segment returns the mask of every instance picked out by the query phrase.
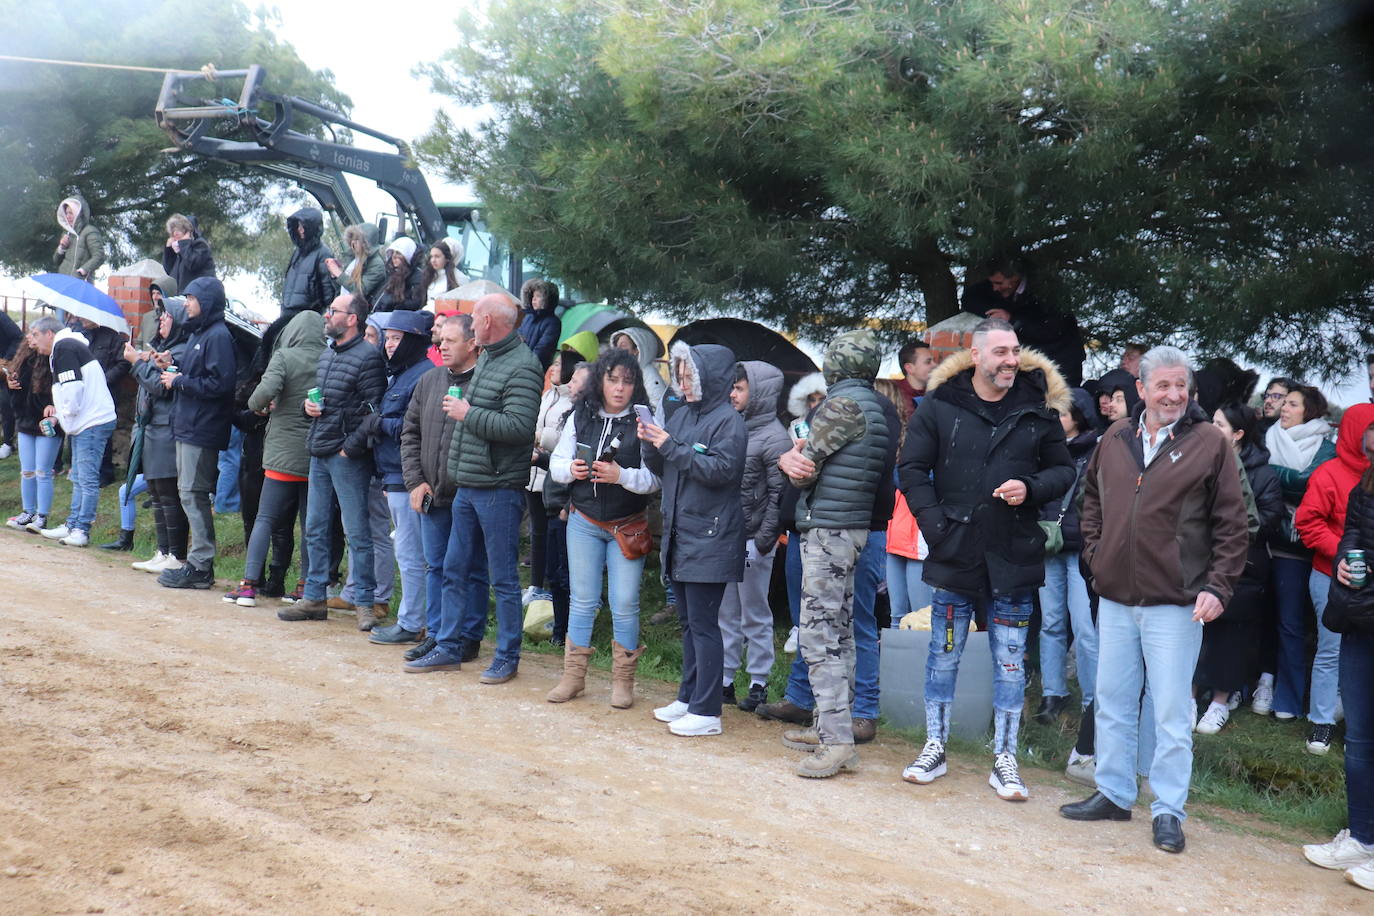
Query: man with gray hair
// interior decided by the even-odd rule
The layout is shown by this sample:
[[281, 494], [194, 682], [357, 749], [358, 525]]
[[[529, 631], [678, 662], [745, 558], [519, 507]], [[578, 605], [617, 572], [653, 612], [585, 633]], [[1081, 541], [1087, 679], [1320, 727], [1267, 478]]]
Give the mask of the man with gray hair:
[[1185, 845], [1182, 823], [1191, 775], [1195, 704], [1191, 684], [1202, 640], [1202, 626], [1221, 615], [1247, 560], [1248, 521], [1240, 474], [1228, 440], [1190, 396], [1193, 374], [1187, 356], [1174, 347], [1162, 346], [1148, 351], [1141, 360], [1138, 390], [1143, 401], [1131, 416], [1117, 421], [1106, 431], [1084, 473], [1081, 517], [1083, 574], [1099, 597], [1099, 669], [1113, 676], [1099, 679], [1096, 692], [1097, 791], [1085, 801], [1060, 807], [1062, 816], [1076, 820], [1129, 820], [1137, 793], [1136, 764], [1141, 691], [1148, 678], [1154, 709], [1155, 749], [1150, 769], [1154, 845], [1167, 852], [1180, 853]]
[[[443, 409], [455, 423], [447, 458], [449, 475], [456, 487], [451, 506], [452, 527], [445, 562], [445, 574], [458, 584], [471, 581], [474, 566], [484, 562], [496, 597], [497, 643], [493, 660], [478, 680], [484, 684], [504, 684], [516, 676], [520, 657], [522, 622], [518, 568], [519, 530], [524, 504], [523, 490], [529, 478], [530, 456], [542, 388], [543, 368], [516, 331], [520, 311], [509, 297], [496, 293], [477, 300], [472, 313], [472, 340], [482, 348], [470, 384], [456, 394], [443, 397]], [[460, 668], [463, 656], [464, 609], [450, 609], [446, 601], [436, 648], [405, 665], [406, 672], [423, 673]]]

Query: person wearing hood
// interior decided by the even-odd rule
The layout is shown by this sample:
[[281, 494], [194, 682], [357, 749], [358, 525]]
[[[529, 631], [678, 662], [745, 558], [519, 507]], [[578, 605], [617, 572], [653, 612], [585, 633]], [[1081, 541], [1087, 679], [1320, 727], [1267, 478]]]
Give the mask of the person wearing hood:
[[253, 358], [247, 386], [249, 394], [261, 377], [276, 348], [277, 337], [292, 319], [304, 309], [322, 313], [339, 294], [339, 285], [329, 268], [329, 263], [334, 261], [333, 253], [322, 243], [323, 213], [316, 208], [306, 207], [298, 210], [286, 219], [286, 229], [294, 247], [285, 272], [280, 314], [265, 330]]
[[53, 257], [58, 273], [74, 276], [93, 283], [93, 274], [105, 262], [106, 250], [104, 238], [90, 220], [89, 208], [84, 198], [79, 193], [63, 200], [57, 209], [57, 222], [63, 233]]
[[379, 411], [364, 419], [359, 428], [374, 442], [374, 458], [391, 519], [395, 562], [400, 570], [402, 594], [395, 625], [373, 629], [368, 640], [374, 644], [393, 645], [418, 642], [426, 623], [426, 572], [420, 527], [420, 515], [411, 508], [409, 493], [404, 481], [401, 452], [401, 435], [407, 409], [420, 378], [433, 368], [426, 356], [433, 317], [428, 311], [393, 311], [384, 332], [384, 351], [386, 355], [388, 383]]
[[1286, 508], [1285, 522], [1270, 540], [1272, 592], [1276, 612], [1278, 637], [1271, 708], [1276, 718], [1288, 721], [1304, 714], [1308, 700], [1307, 616], [1310, 611], [1310, 582], [1313, 566], [1312, 554], [1296, 529], [1295, 516], [1316, 467], [1336, 457], [1336, 448], [1331, 441], [1332, 427], [1326, 419], [1327, 401], [1317, 388], [1299, 384], [1289, 390], [1279, 405], [1278, 420], [1269, 427], [1264, 437], [1271, 465], [1278, 476]]
[[423, 266], [417, 256], [417, 244], [409, 238], [402, 236], [392, 241], [384, 251], [385, 279], [373, 308], [374, 314], [401, 310], [419, 310], [424, 301], [424, 288], [422, 284]]
[[905, 780], [924, 785], [947, 773], [945, 750], [959, 661], [975, 611], [986, 617], [994, 671], [994, 761], [989, 783], [1003, 800], [1022, 801], [1030, 795], [1019, 774], [1016, 752], [1025, 687], [1024, 648], [1036, 591], [1045, 582], [1045, 533], [1037, 521], [1042, 505], [1061, 499], [1074, 481], [1074, 467], [1058, 412], [1072, 403], [1068, 385], [1052, 361], [1022, 345], [1008, 322], [990, 317], [974, 327], [972, 348], [945, 359], [932, 374], [926, 395], [910, 422], [899, 463], [899, 485], [930, 549], [923, 563], [923, 579], [933, 587], [932, 636], [925, 674], [926, 743], [915, 761], [902, 772]]
[[550, 281], [539, 279], [529, 279], [521, 287], [522, 311], [523, 315], [519, 330], [520, 336], [534, 353], [542, 368], [547, 370], [555, 354], [561, 332], [561, 322], [558, 316], [559, 287]]
[[1136, 377], [1126, 370], [1118, 368], [1107, 373], [1098, 381], [1097, 390], [1099, 397], [1104, 399], [1105, 408], [1100, 412], [1106, 426], [1132, 415], [1141, 399], [1137, 392]]
[[115, 426], [115, 404], [105, 382], [105, 374], [82, 336], [60, 324], [56, 318], [45, 315], [30, 324], [30, 333], [35, 350], [48, 357], [52, 380], [52, 405], [44, 409], [44, 417], [54, 417], [71, 441], [72, 500], [70, 513], [64, 524], [40, 530], [43, 536], [70, 546], [87, 547], [98, 504], [100, 461]]
[[1246, 564], [1223, 615], [1205, 627], [1195, 682], [1210, 691], [1211, 701], [1194, 727], [1198, 734], [1217, 734], [1230, 718], [1229, 700], [1253, 680], [1258, 671], [1259, 650], [1271, 604], [1268, 588], [1270, 573], [1269, 538], [1283, 523], [1285, 512], [1280, 485], [1263, 444], [1257, 413], [1242, 401], [1231, 401], [1214, 410], [1213, 423], [1226, 436], [1241, 463], [1255, 504], [1258, 526], [1250, 535]]
[[1312, 566], [1309, 577], [1309, 592], [1317, 620], [1317, 646], [1310, 670], [1310, 696], [1307, 716], [1311, 727], [1305, 748], [1312, 754], [1323, 755], [1329, 751], [1339, 703], [1339, 666], [1341, 635], [1327, 628], [1322, 620], [1330, 589], [1337, 548], [1345, 529], [1349, 497], [1370, 464], [1363, 448], [1365, 431], [1374, 423], [1374, 404], [1365, 403], [1352, 406], [1342, 416], [1336, 442], [1336, 457], [1321, 464], [1312, 474], [1301, 502], [1294, 516], [1294, 527], [1304, 543], [1312, 552]]
[[[785, 481], [777, 460], [794, 446], [776, 413], [784, 379], [781, 370], [762, 361], [745, 361], [736, 365], [735, 380], [730, 395], [731, 404], [745, 419], [748, 439], [741, 495], [745, 526], [745, 568], [741, 583], [727, 583], [720, 610], [720, 626], [723, 644], [722, 701], [751, 712], [767, 700], [767, 683], [774, 661], [773, 616], [768, 597], [777, 545], [782, 529], [780, 507]], [[734, 680], [747, 644], [748, 695], [737, 701]]]
[[277, 347], [262, 377], [247, 401], [248, 409], [268, 417], [263, 448], [263, 483], [257, 512], [245, 552], [244, 576], [237, 588], [224, 596], [225, 601], [246, 607], [256, 606], [256, 598], [263, 592], [283, 593], [288, 557], [278, 557], [265, 579], [274, 582], [274, 588], [263, 589], [265, 566], [274, 531], [292, 525], [291, 519], [298, 519], [301, 528], [300, 577], [303, 581], [310, 572], [310, 557], [304, 546], [307, 533], [308, 487], [310, 456], [305, 444], [311, 421], [298, 407], [316, 382], [316, 374], [324, 343], [324, 319], [319, 313], [309, 310], [298, 312], [278, 338]]
[[[662, 425], [639, 423], [638, 436], [645, 444], [645, 465], [662, 480], [663, 497], [662, 564], [672, 584], [683, 632], [682, 677], [676, 701], [654, 710], [655, 719], [670, 724], [670, 732], [683, 737], [721, 734], [723, 651], [719, 614], [726, 584], [741, 582], [744, 573], [745, 531], [741, 492], [749, 436], [744, 418], [729, 403], [737, 362], [730, 348], [709, 344], [691, 346], [679, 340], [672, 346], [670, 368], [674, 389], [685, 403]], [[646, 353], [641, 348], [638, 358], [642, 367]]]
[[166, 222], [167, 238], [162, 256], [163, 269], [175, 282], [178, 289], [185, 289], [194, 279], [215, 277], [216, 268], [209, 244], [200, 234], [194, 218], [175, 213]]
[[136, 349], [131, 343], [126, 343], [122, 354], [137, 385], [133, 455], [138, 454], [138, 466], [130, 469], [136, 473], [132, 489], [125, 483], [119, 490], [121, 529], [118, 541], [100, 545], [104, 549], [131, 550], [136, 522], [137, 498], [145, 489], [150, 493], [155, 526], [157, 549], [152, 558], [131, 564], [134, 569], [158, 573], [184, 565], [188, 540], [187, 520], [177, 490], [176, 448], [171, 431], [171, 410], [174, 396], [160, 383], [161, 371], [152, 359], [159, 350], [172, 352], [175, 361], [183, 360], [187, 317], [184, 298], [172, 296], [166, 299], [157, 297], [155, 311], [158, 331], [145, 350]]
[[183, 359], [174, 365], [171, 351], [161, 351], [156, 358], [164, 388], [176, 394], [171, 413], [171, 432], [176, 444], [179, 495], [189, 523], [191, 546], [183, 566], [160, 573], [158, 583], [170, 588], [208, 589], [213, 586], [216, 539], [211, 496], [217, 481], [219, 452], [228, 447], [234, 407], [233, 397], [237, 378], [237, 351], [224, 319], [226, 300], [223, 284], [215, 278], [202, 278], [192, 281], [185, 290], [187, 340]]
[[[587, 666], [593, 652], [591, 637], [605, 581], [613, 622], [611, 707], [622, 709], [632, 707], [637, 664], [645, 649], [640, 643], [639, 598], [645, 557], [652, 548], [646, 515], [649, 495], [659, 489], [660, 479], [646, 464], [643, 444], [636, 436], [635, 406], [646, 404], [640, 365], [627, 353], [610, 347], [593, 365], [567, 422], [563, 423], [549, 462], [549, 478], [570, 488], [566, 538], [570, 586], [570, 601], [563, 676], [545, 698], [554, 704], [569, 701], [584, 692]], [[644, 538], [634, 542], [620, 534], [638, 528]]]
[[630, 351], [640, 363], [651, 410], [660, 423], [666, 423], [668, 418], [664, 412], [664, 399], [668, 389], [658, 368], [657, 356], [662, 350], [662, 343], [656, 334], [650, 329], [635, 326], [623, 329], [612, 334], [610, 342], [612, 346]]
[[826, 350], [823, 367], [828, 394], [812, 417], [807, 438], [782, 455], [778, 466], [801, 492], [796, 511], [796, 524], [801, 536], [802, 582], [799, 645], [815, 700], [815, 726], [784, 732], [783, 745], [810, 753], [796, 767], [797, 776], [823, 779], [858, 765], [853, 728], [853, 681], [855, 674], [854, 577], [872, 525], [875, 493], [881, 489], [892, 437], [882, 399], [872, 388], [882, 356], [874, 332], [862, 329], [839, 334]]
[[378, 298], [386, 279], [386, 267], [382, 254], [377, 248], [380, 241], [378, 228], [372, 222], [347, 226], [343, 234], [343, 241], [353, 256], [346, 266], [341, 266], [336, 259], [330, 258], [326, 263], [330, 273], [344, 291], [356, 295], [361, 295], [370, 310]]

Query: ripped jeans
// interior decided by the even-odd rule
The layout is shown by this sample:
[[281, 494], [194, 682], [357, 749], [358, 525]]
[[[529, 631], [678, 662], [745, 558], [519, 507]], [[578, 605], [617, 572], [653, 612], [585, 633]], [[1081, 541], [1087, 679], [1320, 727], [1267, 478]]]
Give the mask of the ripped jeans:
[[957, 673], [976, 603], [985, 601], [988, 613], [989, 645], [993, 660], [994, 754], [1007, 753], [1015, 754], [1026, 681], [1024, 662], [1025, 646], [1033, 605], [1033, 594], [1030, 590], [1012, 595], [997, 595], [990, 601], [936, 587], [932, 597], [932, 631], [926, 667], [924, 687], [928, 737], [947, 740]]

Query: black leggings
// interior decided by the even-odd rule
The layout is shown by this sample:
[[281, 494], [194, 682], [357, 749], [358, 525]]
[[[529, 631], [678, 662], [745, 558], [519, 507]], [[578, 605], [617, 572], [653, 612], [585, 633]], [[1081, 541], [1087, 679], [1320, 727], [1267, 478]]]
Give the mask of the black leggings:
[[530, 581], [532, 586], [540, 590], [544, 590], [546, 579], [547, 517], [541, 492], [526, 491], [530, 536]]
[[152, 497], [157, 542], [159, 551], [185, 562], [189, 535], [188, 521], [180, 499], [176, 476], [144, 480]]

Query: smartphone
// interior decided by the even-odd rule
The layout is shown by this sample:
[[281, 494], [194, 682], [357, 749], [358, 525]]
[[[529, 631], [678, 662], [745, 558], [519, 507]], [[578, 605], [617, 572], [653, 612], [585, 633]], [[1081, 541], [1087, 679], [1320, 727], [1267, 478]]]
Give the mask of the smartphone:
[[433, 501], [433, 497], [432, 493], [426, 493], [422, 498], [421, 509], [421, 513], [428, 514], [432, 506]]
[[576, 443], [575, 460], [579, 460], [584, 462], [589, 468], [594, 459], [593, 450], [593, 446], [589, 444]]
[[648, 406], [635, 404], [634, 407], [637, 417], [640, 423], [646, 426], [659, 426], [652, 413]]

